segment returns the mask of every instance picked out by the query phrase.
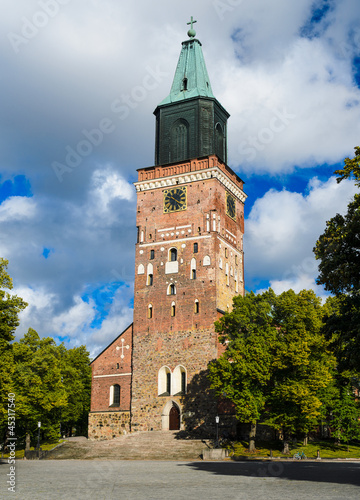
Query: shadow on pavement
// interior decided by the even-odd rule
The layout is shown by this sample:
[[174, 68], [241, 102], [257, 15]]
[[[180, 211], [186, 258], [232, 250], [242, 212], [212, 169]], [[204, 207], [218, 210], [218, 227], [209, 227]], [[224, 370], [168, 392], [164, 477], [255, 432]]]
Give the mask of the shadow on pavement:
[[184, 464], [178, 464], [182, 467], [187, 467], [199, 471], [208, 472], [219, 475], [254, 477], [276, 477], [283, 480], [290, 480], [314, 482], [322, 482], [360, 486], [360, 463], [356, 463], [304, 462], [265, 461], [267, 462], [195, 462]]

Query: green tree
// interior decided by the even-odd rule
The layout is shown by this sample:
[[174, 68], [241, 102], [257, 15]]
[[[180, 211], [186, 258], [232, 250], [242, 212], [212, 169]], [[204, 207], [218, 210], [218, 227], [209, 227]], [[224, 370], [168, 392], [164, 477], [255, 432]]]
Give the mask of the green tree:
[[250, 424], [249, 445], [249, 451], [255, 451], [255, 443], [256, 425], [264, 409], [265, 403], [265, 390], [270, 378], [272, 358], [272, 350], [277, 334], [276, 328], [273, 323], [271, 311], [271, 304], [265, 295], [257, 295], [250, 293], [244, 297], [238, 296], [233, 299], [233, 311], [224, 315], [216, 325], [216, 330], [221, 336], [221, 340], [227, 347], [223, 355], [209, 365], [209, 375], [212, 387], [220, 398], [226, 394], [226, 398], [234, 403], [237, 419], [242, 422]]
[[326, 223], [326, 228], [324, 232], [319, 238], [314, 249], [316, 259], [320, 261], [319, 266], [319, 274], [317, 282], [333, 293], [338, 295], [342, 293], [358, 295], [360, 288], [360, 194], [356, 194], [353, 200], [348, 206], [348, 210], [345, 216], [337, 214]]
[[64, 432], [71, 435], [72, 430], [75, 426], [77, 434], [87, 434], [88, 420], [88, 414], [90, 410], [91, 382], [91, 371], [89, 354], [84, 346], [68, 349], [62, 344], [59, 348], [61, 353], [61, 369], [62, 381], [66, 392], [67, 400], [66, 406], [62, 408], [59, 417]]
[[[337, 214], [326, 223], [325, 231], [319, 238], [313, 250], [316, 258], [319, 262], [319, 274], [317, 282], [337, 296], [336, 302], [332, 303], [333, 307], [327, 315], [325, 329], [326, 335], [332, 342], [336, 352], [341, 371], [346, 369], [360, 371], [360, 239], [360, 194], [355, 194], [354, 199], [349, 203], [347, 212], [344, 216]], [[335, 171], [338, 176], [337, 181], [340, 182], [345, 179], [352, 178], [357, 186], [360, 186], [360, 148], [356, 146], [354, 159], [345, 158], [343, 169]]]
[[358, 438], [360, 434], [360, 424], [359, 420], [360, 416], [360, 411], [359, 404], [355, 398], [352, 385], [343, 388], [337, 401], [332, 411], [333, 420], [332, 420], [331, 424], [335, 431], [336, 438], [339, 444], [341, 441], [345, 442], [349, 446], [350, 441]]
[[234, 403], [237, 418], [242, 422], [251, 424], [250, 449], [254, 448], [253, 440], [256, 422], [261, 418], [269, 425], [281, 432], [284, 438], [284, 451], [288, 451], [288, 436], [295, 433], [306, 433], [319, 421], [321, 404], [320, 391], [328, 386], [332, 379], [331, 371], [336, 361], [328, 349], [328, 343], [321, 331], [322, 323], [322, 311], [321, 300], [311, 291], [304, 290], [297, 295], [292, 289], [277, 296], [271, 289], [261, 295], [249, 294], [244, 297], [237, 296], [234, 300], [232, 312], [226, 314], [215, 326], [226, 348], [223, 355], [209, 365], [209, 375], [212, 386], [218, 396], [224, 395]]
[[0, 357], [1, 361], [0, 366], [0, 425], [3, 431], [5, 429], [7, 420], [7, 412], [8, 394], [13, 392], [13, 379], [12, 375], [14, 367], [14, 363], [11, 342], [14, 338], [14, 334], [16, 329], [19, 324], [18, 314], [28, 305], [21, 298], [11, 294], [7, 291], [13, 288], [12, 280], [7, 272], [8, 261], [4, 259], [0, 258]]
[[288, 439], [290, 435], [301, 433], [306, 435], [310, 429], [316, 426], [321, 415], [321, 391], [330, 385], [332, 378], [332, 370], [335, 365], [335, 360], [328, 347], [328, 343], [322, 333], [322, 310], [321, 301], [312, 290], [304, 290], [297, 294], [291, 289], [277, 296], [273, 296], [273, 320], [278, 329], [277, 341], [274, 346], [272, 368], [272, 376], [268, 389], [266, 415], [266, 422], [282, 433], [284, 441], [284, 452], [288, 452]]
[[52, 440], [58, 439], [59, 429], [58, 411], [66, 407], [67, 397], [65, 389], [61, 379], [61, 364], [59, 348], [52, 338], [40, 338], [36, 331], [30, 328], [21, 340], [13, 344], [14, 361], [15, 363], [13, 375], [17, 406], [17, 429], [23, 435], [29, 433], [35, 437], [38, 421], [41, 422], [42, 435], [46, 438]]

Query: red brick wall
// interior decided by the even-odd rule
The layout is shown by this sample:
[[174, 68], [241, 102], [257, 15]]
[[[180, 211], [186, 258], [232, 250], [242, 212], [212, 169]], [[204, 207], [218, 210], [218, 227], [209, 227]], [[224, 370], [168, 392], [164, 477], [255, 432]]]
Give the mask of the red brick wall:
[[[92, 381], [91, 404], [91, 412], [108, 411], [130, 411], [131, 385], [132, 357], [132, 324], [96, 358], [92, 363]], [[110, 407], [110, 387], [115, 384], [120, 385], [120, 407]], [[128, 350], [125, 346], [129, 346]]]
[[[158, 374], [161, 367], [166, 366], [173, 372], [177, 365], [184, 366], [187, 372], [187, 382], [190, 390], [194, 378], [205, 371], [209, 361], [217, 357], [221, 351], [214, 328], [214, 323], [219, 317], [218, 309], [225, 310], [232, 305], [232, 297], [236, 294], [235, 268], [238, 274], [238, 293], [244, 294], [243, 273], [243, 242], [242, 237], [244, 229], [243, 203], [236, 198], [236, 222], [226, 214], [226, 188], [217, 178], [204, 175], [180, 185], [187, 185], [187, 210], [163, 214], [163, 191], [173, 186], [170, 181], [160, 187], [142, 190], [138, 189], [137, 223], [140, 239], [136, 246], [135, 271], [133, 372], [132, 401], [132, 430], [161, 429], [163, 424], [162, 414], [169, 399], [177, 402], [180, 408], [186, 404], [186, 396], [158, 396]], [[178, 175], [188, 171], [203, 170], [210, 166], [218, 166], [236, 186], [242, 188], [242, 181], [224, 165], [220, 165], [215, 156], [207, 159], [192, 161], [185, 164], [139, 170], [139, 180], [143, 182], [152, 179], [160, 179], [162, 175]], [[178, 273], [165, 274], [169, 249], [175, 247], [178, 251]], [[153, 267], [153, 285], [147, 285], [147, 267], [150, 262]], [[196, 258], [196, 280], [190, 278], [191, 258]], [[176, 287], [176, 295], [167, 295], [167, 288], [172, 282]], [[171, 304], [174, 300], [176, 307], [176, 316], [171, 317]], [[210, 256], [210, 266], [203, 266], [204, 256]], [[148, 304], [153, 306], [153, 317], [148, 319]], [[199, 301], [199, 314], [194, 313], [195, 298]], [[209, 401], [209, 409], [204, 402], [203, 412], [210, 411], [214, 403]], [[144, 267], [144, 274], [137, 274], [140, 264]], [[198, 243], [198, 252], [194, 253], [194, 242]], [[150, 250], [154, 250], [154, 259], [150, 259]], [[228, 264], [228, 278], [226, 274], [226, 264]]]

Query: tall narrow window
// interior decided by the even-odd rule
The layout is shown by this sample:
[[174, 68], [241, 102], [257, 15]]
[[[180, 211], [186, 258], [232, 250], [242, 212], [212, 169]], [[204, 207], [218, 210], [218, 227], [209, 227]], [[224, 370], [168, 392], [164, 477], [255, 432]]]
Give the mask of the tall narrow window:
[[188, 90], [188, 79], [185, 77], [183, 80], [183, 89], [181, 90], [186, 91]]
[[225, 147], [224, 133], [222, 128], [220, 124], [218, 122], [215, 129], [215, 152], [218, 157], [222, 160], [226, 159], [225, 158]]
[[175, 302], [172, 302], [171, 309], [171, 317], [175, 317], [176, 311], [176, 307]]
[[170, 161], [180, 161], [188, 158], [188, 142], [189, 126], [187, 121], [179, 119], [175, 122], [171, 128], [170, 134], [171, 140], [171, 154]]
[[194, 306], [194, 313], [197, 314], [199, 313], [199, 302], [196, 298]]
[[147, 285], [152, 285], [153, 283], [153, 266], [150, 262], [147, 267]]
[[117, 383], [115, 386], [114, 384], [114, 401], [113, 405], [115, 406], [119, 406], [120, 404], [120, 387]]
[[225, 258], [229, 257], [228, 256], [228, 250], [229, 249], [225, 248]]
[[191, 265], [190, 274], [190, 279], [196, 279], [196, 259], [192, 257], [190, 267]]
[[151, 304], [149, 304], [148, 309], [148, 319], [151, 319], [153, 316], [153, 308]]
[[174, 284], [170, 284], [168, 288], [168, 295], [176, 295], [176, 288]]
[[184, 395], [186, 392], [186, 373], [187, 372], [183, 371], [181, 373], [181, 391]]
[[177, 261], [177, 249], [175, 248], [171, 248], [170, 251], [169, 256], [169, 260], [172, 261]]
[[171, 394], [171, 371], [169, 367], [165, 366], [164, 366], [159, 370], [158, 377], [158, 395], [165, 396], [167, 396]]
[[193, 253], [198, 253], [198, 244], [196, 241], [193, 246]]
[[153, 260], [154, 258], [155, 252], [152, 248], [152, 250], [150, 250], [150, 260]]
[[113, 406], [112, 407], [116, 406], [120, 406], [120, 386], [117, 384], [116, 384], [110, 387], [110, 399], [109, 406]]

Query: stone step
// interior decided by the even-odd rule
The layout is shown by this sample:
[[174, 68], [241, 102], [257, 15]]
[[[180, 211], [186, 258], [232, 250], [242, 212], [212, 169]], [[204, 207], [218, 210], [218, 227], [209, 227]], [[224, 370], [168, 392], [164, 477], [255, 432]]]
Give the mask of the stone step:
[[137, 432], [120, 437], [112, 440], [104, 441], [92, 441], [88, 440], [82, 441], [68, 441], [48, 455], [46, 459], [100, 459], [123, 460], [197, 460], [201, 458], [202, 450], [207, 447], [207, 443], [201, 440], [179, 439], [178, 432], [164, 431], [152, 431], [148, 432]]

